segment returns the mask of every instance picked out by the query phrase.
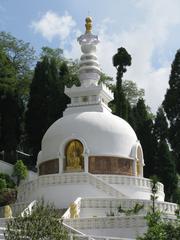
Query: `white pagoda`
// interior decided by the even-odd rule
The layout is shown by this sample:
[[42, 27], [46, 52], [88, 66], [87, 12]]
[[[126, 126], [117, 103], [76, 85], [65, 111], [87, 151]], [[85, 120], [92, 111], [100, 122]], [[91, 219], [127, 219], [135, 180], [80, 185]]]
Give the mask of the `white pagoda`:
[[[91, 235], [95, 240], [101, 236], [105, 238], [135, 239], [137, 235], [142, 234], [146, 229], [146, 224], [144, 217], [151, 205], [150, 197], [151, 193], [151, 184], [150, 180], [143, 177], [143, 173], [144, 161], [142, 148], [133, 129], [127, 122], [111, 113], [108, 103], [113, 100], [113, 94], [104, 84], [98, 84], [101, 73], [96, 53], [96, 46], [99, 42], [98, 37], [92, 34], [92, 21], [91, 17], [86, 17], [86, 32], [78, 38], [82, 53], [80, 60], [79, 77], [82, 86], [73, 86], [70, 88], [65, 88], [65, 94], [71, 99], [71, 103], [69, 104], [64, 112], [63, 117], [56, 121], [47, 131], [42, 140], [41, 150], [38, 155], [37, 165], [38, 173], [36, 178], [23, 184], [19, 187], [17, 203], [14, 207], [22, 205], [24, 206], [43, 197], [46, 201], [54, 203], [58, 209], [68, 208], [63, 217], [65, 225], [73, 232], [80, 235], [89, 237]], [[171, 203], [164, 202], [164, 192], [162, 183], [158, 183], [158, 196], [157, 207], [168, 214], [169, 216], [173, 216], [176, 205]], [[129, 209], [134, 207], [138, 203], [145, 206], [138, 214], [130, 216], [126, 216], [119, 212], [117, 208]]]

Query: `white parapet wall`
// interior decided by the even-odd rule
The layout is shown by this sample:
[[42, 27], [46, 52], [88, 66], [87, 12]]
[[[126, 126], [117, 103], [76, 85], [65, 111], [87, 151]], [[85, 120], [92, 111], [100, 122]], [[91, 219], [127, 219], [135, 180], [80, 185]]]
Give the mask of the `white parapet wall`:
[[81, 232], [82, 232], [87, 235], [108, 236], [112, 238], [113, 237], [117, 237], [135, 239], [139, 235], [141, 235], [146, 231], [147, 227], [146, 222], [144, 218], [144, 216], [130, 216], [126, 217], [109, 217], [93, 218], [71, 219], [66, 219], [65, 222], [67, 224]]
[[11, 176], [13, 172], [13, 165], [4, 161], [0, 160], [0, 173], [5, 173]]
[[[59, 208], [65, 208], [69, 206], [69, 204], [79, 197], [86, 198], [96, 197], [103, 198], [113, 198], [111, 197], [122, 199], [141, 199], [150, 200], [151, 190], [150, 181], [149, 179], [133, 177], [125, 176], [108, 176], [110, 177], [88, 174], [90, 173], [74, 173], [52, 174], [40, 176], [33, 180], [28, 182], [23, 183], [18, 190], [18, 202], [23, 202], [32, 201], [44, 197], [45, 200], [52, 202]], [[158, 194], [159, 196], [158, 200], [163, 202], [164, 196], [163, 185], [159, 183], [159, 190]]]

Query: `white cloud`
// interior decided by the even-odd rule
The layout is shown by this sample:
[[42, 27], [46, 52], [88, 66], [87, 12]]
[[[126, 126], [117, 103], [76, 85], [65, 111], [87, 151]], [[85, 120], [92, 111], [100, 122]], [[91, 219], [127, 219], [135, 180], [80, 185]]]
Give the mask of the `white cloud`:
[[[133, 2], [136, 6], [136, 11], [140, 11], [142, 16], [142, 21], [129, 23], [130, 27], [123, 30], [122, 26], [118, 32], [117, 27], [113, 32], [109, 33], [112, 28], [113, 23], [120, 20], [109, 16], [104, 19], [101, 23], [97, 23], [96, 31], [99, 35], [100, 43], [98, 47], [98, 53], [99, 61], [103, 71], [109, 75], [115, 78], [116, 74], [116, 70], [112, 64], [112, 56], [117, 52], [117, 48], [122, 46], [125, 47], [132, 57], [132, 66], [128, 68], [128, 70], [124, 77], [125, 79], [129, 79], [135, 81], [139, 87], [145, 88], [147, 104], [151, 107], [153, 112], [155, 112], [157, 108], [162, 102], [168, 84], [170, 68], [171, 63], [173, 59], [166, 59], [166, 54], [162, 54], [167, 51], [166, 46], [172, 27], [180, 25], [180, 16], [179, 12], [180, 6], [180, 1], [178, 0], [167, 1], [163, 0], [141, 0]], [[57, 36], [60, 38], [61, 44], [64, 39], [67, 43], [67, 38], [72, 30], [78, 37], [81, 33], [75, 26], [75, 22], [71, 16], [67, 13], [63, 16], [59, 16], [49, 10], [40, 20], [32, 23], [34, 29], [50, 41]], [[66, 57], [75, 59], [80, 57], [80, 47], [73, 35], [73, 40], [68, 39], [71, 48], [65, 48], [64, 51]], [[158, 55], [158, 59], [154, 58]]]
[[[165, 47], [172, 27], [180, 23], [180, 17], [179, 12], [180, 6], [180, 2], [176, 0], [172, 2], [159, 0], [157, 1], [139, 1], [140, 5], [139, 6], [144, 12], [144, 22], [138, 25], [135, 23], [131, 25], [131, 29], [126, 29], [122, 32], [117, 32], [113, 35], [109, 35], [107, 29], [102, 25], [99, 37], [101, 41], [99, 48], [99, 59], [102, 67], [105, 72], [115, 77], [115, 70], [112, 65], [112, 57], [117, 51], [118, 47], [124, 46], [131, 55], [132, 57], [132, 66], [128, 70], [124, 77], [124, 78], [133, 80], [137, 83], [139, 87], [143, 87], [145, 89], [147, 102], [151, 107], [153, 112], [155, 112], [158, 106], [161, 104], [168, 85], [171, 61], [161, 57], [161, 52], [166, 51]], [[156, 66], [151, 62], [157, 51], [160, 56], [161, 62], [160, 66]]]
[[35, 31], [36, 32], [41, 33], [43, 37], [50, 41], [55, 37], [59, 37], [61, 41], [65, 40], [69, 35], [73, 27], [75, 27], [76, 24], [72, 17], [66, 11], [65, 15], [61, 16], [60, 16], [55, 13], [51, 11], [47, 11], [38, 21], [33, 21], [31, 25], [31, 26]]

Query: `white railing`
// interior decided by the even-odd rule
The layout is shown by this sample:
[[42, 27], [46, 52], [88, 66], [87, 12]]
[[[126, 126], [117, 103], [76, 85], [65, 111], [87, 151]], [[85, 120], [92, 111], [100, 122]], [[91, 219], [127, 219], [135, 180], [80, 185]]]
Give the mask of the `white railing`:
[[135, 215], [137, 216], [127, 216], [119, 217], [115, 216], [111, 217], [104, 217], [92, 218], [88, 218], [68, 219], [64, 219], [64, 222], [68, 225], [76, 229], [81, 229], [81, 231], [84, 229], [101, 229], [112, 228], [110, 229], [117, 228], [128, 228], [126, 227], [131, 228], [137, 227], [138, 228], [147, 226], [146, 221], [144, 218], [144, 216], [139, 216]]
[[81, 240], [89, 240], [93, 239], [100, 240], [136, 240], [133, 238], [123, 238], [104, 236], [87, 235], [74, 234], [70, 234], [68, 235], [70, 239], [71, 240], [75, 239], [74, 238], [79, 240], [83, 239]]
[[[122, 208], [127, 210], [128, 209], [132, 209], [135, 205], [137, 203], [144, 205], [143, 209], [141, 209], [140, 213], [145, 213], [150, 210], [150, 208], [152, 205], [152, 201], [148, 200], [132, 199], [120, 199], [102, 198], [85, 198], [81, 199], [81, 209], [92, 208], [99, 208], [104, 209], [104, 210], [106, 213], [111, 210], [116, 214], [117, 212], [118, 207], [121, 205]], [[157, 201], [155, 204], [156, 208], [162, 212], [168, 214], [174, 215], [177, 208], [177, 204], [166, 202], [161, 202]]]
[[[129, 176], [113, 175], [96, 175], [96, 176], [110, 184], [118, 184], [123, 185], [134, 186], [143, 188], [147, 188], [151, 190], [151, 180], [146, 178], [137, 177], [133, 176]], [[164, 191], [164, 187], [162, 183], [158, 182], [158, 191], [162, 192]]]
[[113, 196], [117, 198], [123, 198], [127, 197], [127, 196], [123, 194], [119, 191], [117, 190], [113, 187], [101, 179], [97, 177], [94, 175], [88, 173], [89, 179], [89, 183], [93, 185], [97, 188], [108, 194], [109, 196]]
[[21, 216], [23, 217], [29, 215], [31, 215], [31, 213], [33, 210], [34, 206], [36, 206], [37, 202], [35, 199], [34, 201], [33, 201], [21, 212]]
[[[22, 202], [26, 199], [25, 195], [29, 196], [29, 193], [42, 186], [49, 185], [63, 184], [80, 183], [86, 183], [88, 182], [107, 193], [116, 197], [120, 197], [124, 199], [125, 195], [121, 193], [117, 190], [108, 184], [118, 184], [126, 186], [134, 186], [144, 188], [151, 189], [151, 182], [149, 179], [130, 176], [108, 175], [94, 175], [87, 173], [72, 173], [70, 174], [55, 174], [40, 176], [36, 179], [23, 184], [19, 187], [19, 192], [21, 192], [21, 196], [22, 196], [24, 191], [24, 199], [20, 199], [18, 200]], [[160, 192], [163, 192], [163, 184], [159, 183], [158, 182], [158, 187]], [[100, 181], [97, 180], [99, 179]]]
[[127, 197], [127, 196], [123, 194], [112, 186], [107, 183], [103, 180], [99, 178], [94, 175], [87, 173], [75, 173], [67, 174], [69, 173], [65, 173], [60, 175], [59, 174], [55, 174], [40, 176], [36, 179], [23, 184], [19, 186], [18, 193], [18, 202], [22, 202], [27, 200], [29, 197], [30, 193], [35, 191], [36, 190], [41, 187], [52, 185], [65, 184], [73, 184], [78, 183], [76, 184], [83, 183], [88, 183], [92, 185], [106, 193], [110, 196], [113, 196], [119, 198], [123, 198]]

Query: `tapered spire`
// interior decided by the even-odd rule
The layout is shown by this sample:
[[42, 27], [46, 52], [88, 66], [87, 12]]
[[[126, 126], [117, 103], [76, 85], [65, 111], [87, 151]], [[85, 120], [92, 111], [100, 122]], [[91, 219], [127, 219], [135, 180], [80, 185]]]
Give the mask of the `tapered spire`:
[[99, 42], [98, 38], [97, 36], [92, 34], [92, 19], [91, 17], [87, 17], [85, 20], [86, 23], [85, 24], [86, 29], [85, 34], [82, 35], [77, 39], [79, 43], [81, 46], [82, 55], [80, 59], [79, 80], [80, 78], [81, 85], [88, 86], [92, 84], [97, 85], [100, 78], [101, 71], [100, 70], [99, 63], [96, 54], [96, 46]]

